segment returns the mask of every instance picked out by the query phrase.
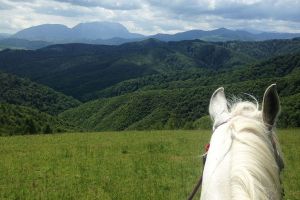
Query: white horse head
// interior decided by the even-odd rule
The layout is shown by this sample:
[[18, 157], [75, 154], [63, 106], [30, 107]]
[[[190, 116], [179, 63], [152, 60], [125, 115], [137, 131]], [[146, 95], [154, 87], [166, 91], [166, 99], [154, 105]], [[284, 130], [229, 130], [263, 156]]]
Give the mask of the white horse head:
[[208, 152], [203, 174], [203, 179], [201, 196], [201, 200], [225, 200], [229, 199], [234, 200], [278, 200], [282, 198], [282, 191], [280, 179], [280, 172], [283, 167], [283, 162], [279, 145], [273, 128], [280, 109], [279, 99], [275, 84], [273, 84], [266, 89], [263, 100], [262, 110], [259, 110], [257, 105], [250, 102], [239, 102], [229, 105], [225, 97], [224, 88], [217, 89], [213, 94], [210, 101], [209, 110], [210, 115], [213, 121], [213, 133], [210, 142], [210, 147]]

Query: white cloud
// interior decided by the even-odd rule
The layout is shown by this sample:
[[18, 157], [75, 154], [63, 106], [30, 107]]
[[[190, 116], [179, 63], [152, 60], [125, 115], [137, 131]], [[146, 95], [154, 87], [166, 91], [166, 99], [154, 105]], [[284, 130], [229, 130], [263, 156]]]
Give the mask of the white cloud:
[[141, 2], [138, 0], [113, 0], [115, 1], [107, 0], [65, 0], [54, 0], [60, 2], [66, 2], [75, 5], [77, 5], [85, 7], [101, 7], [106, 9], [119, 10], [132, 10], [140, 8], [140, 6]]
[[112, 21], [119, 22], [126, 26], [130, 31], [145, 34], [154, 34], [159, 32], [166, 33], [172, 33], [194, 29], [201, 29], [208, 30], [223, 27], [235, 29], [256, 29], [283, 32], [300, 32], [300, 0], [196, 0], [176, 0], [172, 1], [166, 0], [118, 0], [114, 1], [106, 0], [23, 0], [0, 0], [0, 32], [8, 32], [12, 33], [31, 26], [48, 23], [64, 24], [70, 27], [82, 22], [97, 21]]
[[13, 8], [13, 7], [8, 4], [4, 1], [2, 3], [0, 0], [0, 10], [9, 10]]

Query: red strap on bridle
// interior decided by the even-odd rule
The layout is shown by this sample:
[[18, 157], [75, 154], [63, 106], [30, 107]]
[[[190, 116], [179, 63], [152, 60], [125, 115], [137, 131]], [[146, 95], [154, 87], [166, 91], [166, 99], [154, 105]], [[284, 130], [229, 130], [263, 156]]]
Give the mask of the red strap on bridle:
[[206, 143], [208, 144], [205, 144], [205, 152], [208, 152], [210, 145], [210, 143]]

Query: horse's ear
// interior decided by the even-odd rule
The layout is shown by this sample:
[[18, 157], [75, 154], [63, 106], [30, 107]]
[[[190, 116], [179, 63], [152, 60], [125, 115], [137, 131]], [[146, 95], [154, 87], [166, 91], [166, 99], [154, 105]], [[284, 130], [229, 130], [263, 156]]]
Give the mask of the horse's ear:
[[274, 125], [280, 111], [280, 103], [279, 98], [276, 87], [276, 84], [271, 84], [266, 90], [264, 94], [263, 100], [262, 111], [263, 120], [265, 124], [271, 127]]
[[223, 118], [228, 117], [228, 112], [227, 101], [225, 96], [224, 89], [225, 88], [221, 87], [214, 92], [210, 100], [209, 108], [209, 112], [210, 116], [215, 123], [218, 121], [221, 121]]

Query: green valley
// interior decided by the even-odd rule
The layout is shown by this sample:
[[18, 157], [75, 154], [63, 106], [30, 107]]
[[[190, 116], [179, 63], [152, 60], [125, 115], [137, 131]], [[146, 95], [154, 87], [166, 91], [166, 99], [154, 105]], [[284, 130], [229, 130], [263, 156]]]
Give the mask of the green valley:
[[5, 73], [0, 72], [0, 135], [29, 134], [43, 133], [62, 132], [72, 129], [72, 127], [68, 125], [68, 123], [58, 119], [57, 114], [70, 108], [80, 105], [79, 101], [71, 97], [67, 96], [48, 87], [40, 84], [35, 83], [29, 80]]
[[279, 122], [279, 127], [299, 127], [299, 118], [298, 97], [300, 93], [300, 39], [282, 40], [273, 40], [258, 42], [243, 42], [239, 41], [219, 42], [207, 42], [199, 40], [171, 42], [163, 42], [153, 39], [143, 41], [123, 44], [118, 46], [74, 44], [55, 45], [36, 50], [5, 50], [0, 52], [0, 70], [6, 73], [1, 73], [1, 102], [11, 104], [25, 106], [49, 114], [57, 120], [63, 122], [75, 130], [93, 131], [116, 130], [188, 129], [196, 129], [200, 126], [208, 127], [210, 122], [207, 120], [209, 97], [217, 87], [224, 86], [229, 99], [237, 97], [248, 100], [253, 100], [243, 93], [253, 94], [260, 102], [265, 88], [272, 83], [277, 83], [279, 92], [282, 102], [282, 112]]
[[71, 97], [55, 91], [49, 87], [39, 84], [33, 82], [28, 79], [20, 78], [16, 76], [5, 73], [0, 72], [0, 102], [18, 105], [27, 106], [49, 114], [56, 115], [61, 112], [69, 108], [78, 106], [80, 103], [79, 101]]
[[127, 80], [143, 77], [155, 74], [168, 76], [171, 73], [183, 74], [190, 73], [186, 78], [190, 78], [195, 72], [199, 76], [206, 77], [212, 72], [247, 66], [249, 64], [259, 62], [275, 56], [291, 53], [300, 52], [300, 40], [276, 40], [260, 42], [230, 42], [218, 43], [206, 42], [198, 40], [173, 42], [163, 42], [153, 39], [149, 39], [144, 41], [124, 44], [116, 46], [77, 44], [54, 45], [33, 51], [27, 50], [5, 50], [0, 53], [0, 59], [1, 63], [0, 70], [10, 73], [29, 78], [36, 82], [47, 85], [54, 89], [79, 99], [84, 99], [85, 96]]
[[65, 132], [75, 129], [65, 121], [60, 120], [56, 117], [29, 107], [13, 105], [12, 104], [0, 103], [0, 136], [7, 135], [15, 135], [32, 134], [36, 134], [41, 133], [48, 134], [60, 132]]
[[[299, 111], [297, 98], [300, 93], [300, 54], [295, 54], [291, 55], [281, 56], [263, 62], [239, 69], [233, 69], [221, 72], [213, 72], [208, 78], [203, 77], [191, 79], [184, 79], [180, 80], [180, 75], [176, 75], [169, 79], [164, 79], [159, 76], [138, 79], [125, 82], [105, 90], [100, 93], [104, 98], [89, 102], [60, 114], [61, 118], [80, 126], [86, 130], [115, 130], [136, 129], [140, 130], [149, 129], [193, 129], [197, 128], [196, 121], [200, 118], [208, 114], [208, 105], [210, 96], [215, 89], [221, 85], [225, 87], [226, 92], [232, 99], [236, 94], [241, 98], [247, 98], [247, 95], [243, 95], [244, 92], [255, 95], [261, 103], [264, 90], [267, 86], [275, 82], [278, 84], [278, 90], [282, 100], [282, 114], [279, 120], [279, 127], [295, 127], [299, 126]], [[176, 76], [179, 77], [176, 81]]]

